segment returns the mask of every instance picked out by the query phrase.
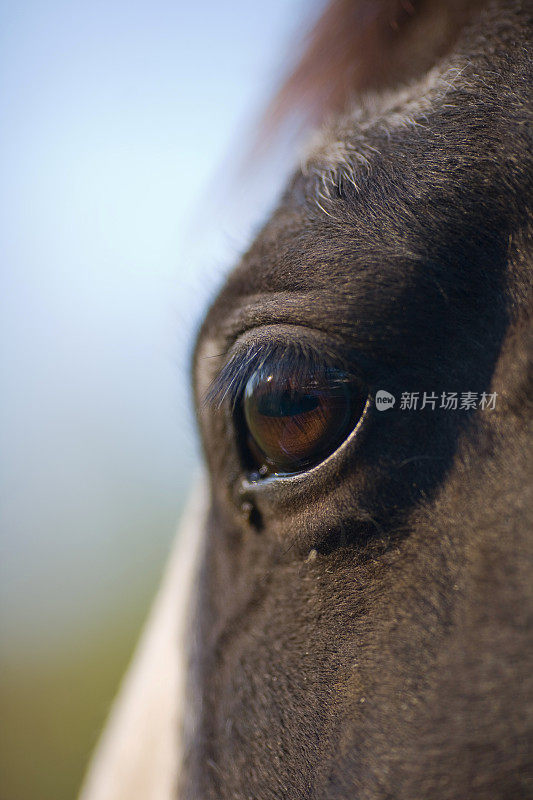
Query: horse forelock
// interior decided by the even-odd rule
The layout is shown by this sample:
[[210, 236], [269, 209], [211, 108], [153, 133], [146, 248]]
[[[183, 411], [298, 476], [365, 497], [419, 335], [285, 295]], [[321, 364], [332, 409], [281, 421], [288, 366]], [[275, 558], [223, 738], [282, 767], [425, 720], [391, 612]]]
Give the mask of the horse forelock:
[[457, 37], [481, 8], [489, 4], [487, 0], [387, 0], [331, 0], [304, 41], [297, 63], [269, 107], [264, 123], [269, 130], [284, 118], [298, 112], [307, 120], [315, 124], [322, 122], [327, 115], [342, 113], [353, 99], [372, 91], [384, 92], [391, 88], [398, 88], [427, 73], [436, 62], [452, 49]]

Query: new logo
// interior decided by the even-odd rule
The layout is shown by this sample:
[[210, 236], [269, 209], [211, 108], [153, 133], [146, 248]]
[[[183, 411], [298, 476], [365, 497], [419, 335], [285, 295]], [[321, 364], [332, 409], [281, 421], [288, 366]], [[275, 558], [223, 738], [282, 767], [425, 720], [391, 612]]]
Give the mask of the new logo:
[[395, 403], [395, 396], [384, 390], [378, 390], [376, 394], [375, 399], [376, 408], [381, 411], [387, 410], [393, 407]]

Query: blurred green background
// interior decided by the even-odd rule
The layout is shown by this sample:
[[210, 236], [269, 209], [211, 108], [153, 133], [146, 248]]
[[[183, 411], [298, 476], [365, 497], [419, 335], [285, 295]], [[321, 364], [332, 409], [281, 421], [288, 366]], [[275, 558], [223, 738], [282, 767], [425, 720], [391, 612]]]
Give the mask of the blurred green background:
[[284, 58], [311, 6], [302, 0], [274, 0], [267, 5], [244, 2], [91, 2], [25, 0], [0, 4], [0, 189], [2, 262], [0, 280], [0, 800], [66, 800], [75, 797], [84, 770], [148, 610], [198, 461], [188, 389], [189, 352], [202, 310], [273, 199], [292, 156], [289, 144], [244, 176], [237, 167], [257, 115], [283, 72]]

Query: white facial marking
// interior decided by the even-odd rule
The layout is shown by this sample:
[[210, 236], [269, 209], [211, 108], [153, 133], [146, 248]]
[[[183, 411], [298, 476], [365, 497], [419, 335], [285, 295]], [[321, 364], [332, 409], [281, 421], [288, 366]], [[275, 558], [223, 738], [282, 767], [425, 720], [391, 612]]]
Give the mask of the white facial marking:
[[89, 768], [79, 800], [177, 800], [176, 782], [183, 753], [179, 730], [187, 715], [186, 692], [186, 666], [188, 647], [188, 614], [205, 527], [205, 516], [207, 504], [207, 489], [203, 480], [193, 491], [182, 519], [164, 577], [144, 631]]

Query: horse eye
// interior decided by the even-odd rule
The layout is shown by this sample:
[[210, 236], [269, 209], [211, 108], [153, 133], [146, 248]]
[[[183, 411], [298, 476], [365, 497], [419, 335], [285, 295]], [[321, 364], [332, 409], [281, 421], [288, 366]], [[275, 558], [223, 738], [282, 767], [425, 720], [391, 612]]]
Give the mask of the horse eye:
[[296, 380], [286, 376], [280, 377], [259, 370], [249, 378], [243, 397], [243, 414], [246, 432], [246, 445], [251, 465], [263, 476], [271, 474], [290, 474], [303, 471], [317, 464], [336, 449], [356, 425], [362, 414], [366, 403], [366, 394], [361, 386], [351, 381], [339, 370], [330, 369], [320, 379]]

